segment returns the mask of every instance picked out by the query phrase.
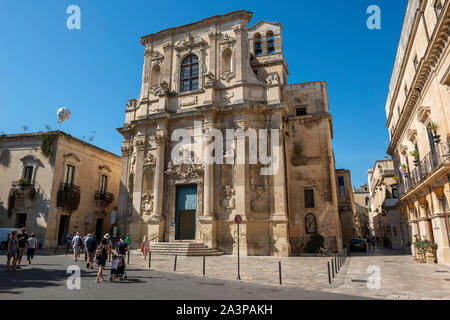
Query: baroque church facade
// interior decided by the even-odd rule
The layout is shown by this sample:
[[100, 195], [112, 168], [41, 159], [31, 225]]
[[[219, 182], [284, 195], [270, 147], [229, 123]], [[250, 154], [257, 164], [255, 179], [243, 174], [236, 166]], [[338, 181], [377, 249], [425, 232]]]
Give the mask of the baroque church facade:
[[[325, 245], [334, 250], [342, 250], [342, 240], [337, 198], [334, 158], [331, 141], [333, 136], [332, 119], [329, 111], [326, 82], [322, 81], [288, 85], [288, 66], [283, 54], [281, 24], [261, 21], [249, 28], [252, 12], [242, 10], [207, 18], [197, 22], [167, 29], [141, 37], [141, 43], [144, 47], [144, 61], [141, 93], [137, 99], [129, 99], [125, 113], [125, 124], [117, 130], [123, 135], [121, 174], [117, 220], [119, 234], [130, 233], [133, 247], [137, 248], [145, 235], [160, 242], [195, 241], [228, 254], [235, 254], [237, 249], [237, 229], [234, 217], [241, 214], [243, 220], [240, 229], [240, 248], [243, 255], [267, 255], [286, 256], [304, 252], [305, 245], [312, 234], [319, 233], [325, 237]], [[192, 141], [180, 143], [179, 130], [191, 134]], [[267, 149], [267, 156], [272, 162], [261, 161], [261, 149]], [[250, 140], [256, 135], [259, 139], [256, 148]], [[206, 161], [209, 156], [224, 161]], [[263, 171], [276, 163], [275, 170]], [[227, 132], [231, 129], [234, 133], [229, 140]], [[261, 132], [268, 132], [262, 140]], [[214, 133], [213, 138], [204, 132]]]

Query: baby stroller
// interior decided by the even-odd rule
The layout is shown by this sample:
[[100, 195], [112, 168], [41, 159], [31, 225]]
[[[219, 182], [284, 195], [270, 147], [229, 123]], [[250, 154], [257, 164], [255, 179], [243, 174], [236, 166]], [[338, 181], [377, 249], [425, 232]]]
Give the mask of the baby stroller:
[[119, 256], [120, 261], [117, 268], [117, 277], [122, 281], [127, 279], [127, 275], [125, 271], [126, 263], [125, 265], [125, 260], [123, 256]]

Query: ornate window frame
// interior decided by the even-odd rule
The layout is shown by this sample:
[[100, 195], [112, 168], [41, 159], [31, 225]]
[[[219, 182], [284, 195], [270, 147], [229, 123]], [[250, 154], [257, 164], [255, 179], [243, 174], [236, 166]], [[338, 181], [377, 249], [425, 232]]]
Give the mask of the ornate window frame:
[[[204, 91], [204, 76], [207, 72], [206, 59], [206, 55], [207, 43], [204, 39], [199, 36], [194, 36], [190, 33], [187, 33], [184, 39], [179, 40], [174, 47], [176, 54], [175, 92], [180, 96], [189, 95], [195, 94]], [[181, 64], [184, 59], [188, 56], [194, 54], [199, 58], [199, 85], [198, 89], [190, 91], [184, 92], [180, 92], [181, 86], [180, 82], [181, 76]]]

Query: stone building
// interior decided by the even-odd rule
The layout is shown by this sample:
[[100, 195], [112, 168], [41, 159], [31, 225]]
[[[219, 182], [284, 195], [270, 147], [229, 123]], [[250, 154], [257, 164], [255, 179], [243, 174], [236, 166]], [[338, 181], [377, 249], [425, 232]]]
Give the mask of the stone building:
[[189, 240], [229, 254], [236, 253], [237, 239], [235, 216], [239, 214], [243, 219], [240, 229], [241, 252], [246, 255], [272, 255], [285, 256], [292, 254], [291, 245], [300, 253], [311, 234], [321, 233], [331, 249], [338, 250], [342, 247], [336, 193], [333, 152], [331, 142], [333, 135], [331, 115], [329, 111], [326, 82], [322, 81], [288, 85], [288, 66], [283, 54], [282, 24], [263, 21], [249, 27], [252, 12], [241, 10], [143, 36], [140, 43], [144, 46], [143, 79], [140, 97], [129, 100], [125, 113], [125, 124], [117, 130], [123, 135], [121, 178], [118, 214], [120, 232], [130, 233], [133, 246], [137, 246], [145, 234], [165, 244]]
[[357, 221], [357, 229], [359, 229], [361, 236], [364, 238], [371, 235], [371, 226], [369, 220], [369, 213], [370, 193], [368, 185], [364, 184], [358, 188], [353, 190], [355, 205], [355, 213]]
[[409, 232], [407, 224], [407, 218], [405, 214], [402, 214], [398, 205], [399, 201], [398, 184], [398, 177], [395, 173], [393, 161], [387, 158], [383, 160], [377, 160], [373, 168], [369, 173], [368, 177], [370, 188], [370, 204], [373, 217], [374, 235], [380, 239], [379, 246], [395, 249], [406, 249], [411, 243], [409, 237]]
[[342, 231], [342, 238], [345, 243], [349, 243], [351, 239], [357, 238], [361, 236], [361, 235], [357, 227], [358, 219], [356, 212], [355, 202], [352, 184], [351, 179], [351, 174], [349, 170], [343, 169], [337, 169], [336, 172], [336, 177], [337, 193], [339, 213], [340, 220]]
[[437, 261], [441, 263], [450, 263], [450, 147], [450, 51], [449, 46], [450, 0], [409, 0], [392, 74], [386, 106], [387, 124], [390, 136], [388, 151], [394, 161], [395, 170], [403, 169], [404, 174], [399, 174], [400, 209], [407, 213], [411, 231], [410, 236], [418, 235], [438, 244]]
[[62, 132], [61, 131], [0, 135], [0, 227], [11, 228], [27, 227], [28, 233], [35, 232], [42, 247], [54, 247], [57, 241], [61, 242], [67, 233], [78, 232], [82, 234], [95, 232], [100, 235], [111, 231], [110, 214], [117, 206], [117, 197], [119, 188], [120, 166], [120, 157]]

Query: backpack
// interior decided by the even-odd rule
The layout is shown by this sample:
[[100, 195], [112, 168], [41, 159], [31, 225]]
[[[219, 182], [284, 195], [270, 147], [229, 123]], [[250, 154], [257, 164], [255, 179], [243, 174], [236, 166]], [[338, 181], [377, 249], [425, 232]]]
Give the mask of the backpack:
[[78, 236], [77, 241], [77, 246], [82, 246], [82, 240], [80, 236]]
[[104, 259], [103, 248], [104, 250], [103, 246], [101, 246], [97, 249], [96, 254], [96, 256], [95, 256], [97, 263], [99, 263], [100, 265], [101, 261], [102, 263]]

